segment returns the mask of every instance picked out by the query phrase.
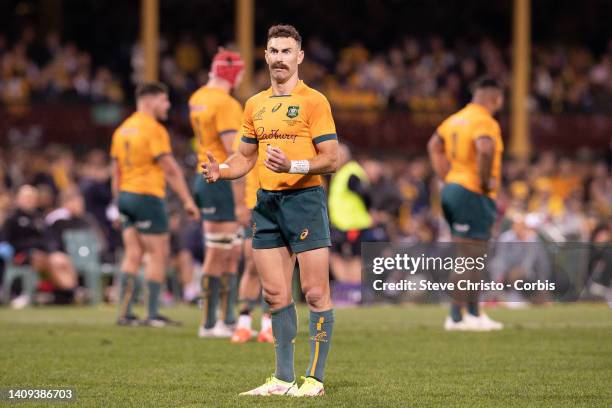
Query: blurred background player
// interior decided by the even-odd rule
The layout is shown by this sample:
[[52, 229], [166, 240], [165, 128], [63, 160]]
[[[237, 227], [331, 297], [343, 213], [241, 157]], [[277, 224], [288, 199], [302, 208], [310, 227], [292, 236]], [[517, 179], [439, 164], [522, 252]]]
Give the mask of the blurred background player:
[[165, 201], [165, 186], [166, 180], [182, 202], [185, 210], [191, 217], [199, 217], [199, 212], [190, 194], [182, 171], [173, 156], [168, 132], [159, 121], [165, 120], [170, 106], [167, 87], [160, 83], [143, 83], [136, 88], [137, 111], [124, 121], [114, 133], [111, 146], [113, 195], [117, 200], [123, 226], [122, 234], [125, 250], [124, 258], [121, 266], [119, 312], [118, 325], [134, 325], [140, 322], [132, 311], [132, 305], [138, 294], [138, 274], [142, 260], [146, 259], [145, 278], [148, 291], [147, 302], [148, 315], [145, 324], [156, 327], [161, 327], [178, 323], [159, 314], [158, 307], [160, 291], [165, 275], [169, 252], [168, 222]]
[[[243, 273], [239, 285], [240, 312], [236, 328], [231, 338], [231, 343], [246, 343], [253, 337], [251, 313], [258, 304], [262, 305], [261, 327], [257, 338], [258, 342], [264, 342], [273, 343], [272, 323], [268, 303], [260, 301], [262, 285], [253, 260], [252, 238], [253, 232], [251, 224], [251, 213], [256, 204], [257, 199], [256, 195], [260, 185], [256, 166], [244, 177], [234, 181], [235, 190], [236, 211], [240, 225], [244, 228], [244, 245], [243, 249], [244, 259]], [[234, 150], [238, 150], [241, 138], [241, 134], [235, 138]]]
[[[301, 48], [301, 36], [293, 26], [277, 25], [269, 29], [265, 58], [270, 71], [271, 87], [250, 98], [246, 103], [241, 142], [238, 152], [220, 165], [210, 153], [209, 162], [203, 165], [203, 174], [208, 182], [243, 177], [257, 162], [260, 185], [257, 195], [257, 203], [253, 211], [253, 256], [257, 270], [261, 277], [265, 300], [270, 305], [276, 355], [276, 371], [262, 386], [240, 394], [261, 396], [276, 395], [317, 396], [324, 394], [323, 378], [325, 365], [331, 344], [334, 317], [329, 286], [329, 248], [331, 244], [325, 196], [320, 175], [332, 173], [337, 169], [338, 143], [330, 105], [324, 95], [309, 87], [298, 78], [298, 65], [303, 62], [304, 52]], [[311, 355], [304, 382], [298, 390], [294, 372], [294, 345], [297, 332], [297, 314], [292, 295], [292, 280], [296, 257], [299, 263], [301, 286], [310, 310], [309, 327]]]
[[[503, 90], [498, 82], [490, 78], [483, 78], [475, 84], [472, 101], [465, 108], [451, 116], [442, 123], [431, 138], [428, 147], [430, 158], [434, 171], [445, 183], [441, 193], [441, 202], [444, 216], [451, 229], [452, 241], [459, 244], [458, 250], [465, 256], [483, 256], [497, 213], [495, 201], [496, 193], [501, 181], [501, 166], [503, 147], [500, 127], [493, 115], [502, 108], [504, 99]], [[503, 327], [501, 323], [495, 322], [479, 310], [478, 293], [463, 293], [455, 291], [450, 311], [444, 326], [446, 330], [497, 330]], [[480, 279], [475, 270], [471, 270], [461, 277], [476, 281]], [[452, 279], [457, 279], [460, 275], [451, 272]], [[462, 313], [464, 306], [468, 313]]]
[[[200, 177], [196, 177], [193, 189], [195, 201], [200, 209], [203, 222], [205, 253], [202, 282], [203, 302], [203, 312], [198, 334], [201, 337], [231, 337], [235, 323], [234, 308], [237, 299], [237, 272], [240, 254], [240, 245], [237, 241], [238, 224], [236, 220], [235, 205], [231, 181], [224, 180], [214, 184], [208, 184]], [[198, 159], [200, 165], [207, 162], [207, 153], [211, 153], [217, 158], [224, 161], [231, 155], [233, 142], [242, 124], [242, 109], [240, 103], [229, 94], [239, 84], [244, 68], [244, 63], [238, 54], [220, 49], [213, 59], [207, 84], [196, 91], [189, 100], [190, 117], [193, 130], [198, 142]], [[221, 305], [222, 319], [217, 321], [218, 305]]]
[[344, 144], [340, 144], [338, 151], [338, 170], [331, 178], [329, 189], [329, 211], [332, 237], [331, 268], [335, 279], [333, 283], [334, 303], [355, 304], [361, 300], [361, 242], [375, 240], [368, 233], [373, 224], [372, 218], [368, 210], [371, 203], [369, 188], [369, 179], [365, 170], [356, 160], [352, 159], [350, 149]]

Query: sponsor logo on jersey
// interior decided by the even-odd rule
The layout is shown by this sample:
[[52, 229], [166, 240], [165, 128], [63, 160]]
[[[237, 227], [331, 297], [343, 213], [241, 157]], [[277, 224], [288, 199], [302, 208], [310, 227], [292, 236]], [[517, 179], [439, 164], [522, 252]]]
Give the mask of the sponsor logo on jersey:
[[266, 132], [264, 127], [258, 127], [255, 132], [256, 136], [259, 140], [264, 140], [273, 139], [282, 140], [280, 139], [290, 140], [294, 143], [298, 135], [296, 134], [283, 133], [278, 130], [280, 129], [271, 129], [269, 133]]

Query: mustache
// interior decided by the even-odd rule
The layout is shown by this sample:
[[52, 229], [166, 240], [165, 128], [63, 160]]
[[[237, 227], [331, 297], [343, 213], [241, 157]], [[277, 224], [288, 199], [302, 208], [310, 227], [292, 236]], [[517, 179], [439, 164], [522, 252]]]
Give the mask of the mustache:
[[285, 65], [281, 63], [276, 63], [271, 66], [272, 69], [280, 68], [283, 69], [287, 69], [288, 71], [288, 67]]

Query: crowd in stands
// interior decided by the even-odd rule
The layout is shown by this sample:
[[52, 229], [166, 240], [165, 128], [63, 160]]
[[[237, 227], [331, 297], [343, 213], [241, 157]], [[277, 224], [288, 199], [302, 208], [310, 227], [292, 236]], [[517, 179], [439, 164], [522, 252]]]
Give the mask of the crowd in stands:
[[[100, 149], [77, 155], [64, 146], [28, 148], [16, 145], [0, 151], [0, 240], [12, 245], [15, 256], [3, 262], [32, 262], [34, 253], [36, 265], [57, 289], [59, 280], [54, 276], [61, 273], [74, 286], [74, 268], [64, 266], [70, 260], [58, 255], [65, 253], [61, 232], [68, 228], [87, 228], [96, 233], [103, 249], [103, 257], [109, 262], [116, 262], [121, 246], [116, 209], [112, 205], [108, 154]], [[609, 242], [612, 235], [612, 174], [609, 163], [586, 156], [574, 157], [559, 157], [551, 152], [543, 152], [533, 162], [506, 160], [503, 167], [503, 183], [497, 202], [500, 216], [493, 236], [498, 237], [518, 219], [531, 231], [550, 241], [563, 242]], [[449, 239], [449, 232], [442, 219], [439, 206], [440, 181], [434, 178], [427, 157], [418, 157], [408, 160], [404, 158], [380, 157], [359, 153], [354, 156], [363, 166], [369, 179], [370, 211], [375, 224], [383, 233], [380, 239], [395, 242], [425, 243]], [[185, 220], [170, 197], [173, 254], [189, 252], [192, 260], [202, 259], [200, 225]], [[175, 149], [191, 178], [197, 176], [194, 172], [194, 154], [185, 143]], [[18, 228], [27, 229], [28, 234], [14, 233]], [[46, 259], [40, 259], [39, 255], [46, 255]]]
[[[0, 144], [0, 244], [0, 257], [3, 263], [27, 263], [40, 272], [61, 299], [74, 299], [77, 272], [66, 255], [63, 239], [63, 230], [77, 227], [91, 230], [99, 237], [104, 259], [115, 264], [121, 245], [117, 212], [112, 203], [108, 152], [100, 149], [78, 154], [66, 146], [34, 144], [30, 146], [13, 139], [14, 145]], [[390, 109], [407, 109], [413, 112], [449, 112], [459, 108], [470, 98], [469, 83], [486, 72], [508, 86], [510, 81], [509, 50], [485, 38], [475, 45], [458, 41], [452, 45], [437, 37], [421, 39], [406, 37], [385, 52], [373, 52], [357, 42], [341, 49], [332, 49], [317, 37], [311, 37], [303, 45], [308, 56], [300, 70], [301, 77], [308, 83], [324, 92], [335, 107]], [[498, 197], [500, 217], [495, 230], [496, 237], [516, 226], [518, 237], [527, 230], [551, 241], [592, 242], [609, 242], [612, 235], [612, 182], [611, 163], [598, 160], [602, 153], [561, 157], [551, 152], [541, 152], [534, 161], [505, 160], [503, 170], [503, 184]], [[133, 44], [128, 69], [115, 71], [101, 64], [94, 64], [90, 53], [52, 32], [42, 39], [29, 27], [13, 42], [0, 32], [0, 93], [3, 106], [16, 114], [34, 103], [60, 101], [129, 103], [129, 85], [139, 81], [144, 62], [141, 47]], [[442, 221], [438, 202], [440, 182], [434, 178], [427, 158], [377, 157], [356, 152], [355, 156], [365, 169], [370, 181], [370, 211], [385, 240], [397, 242], [430, 242], [449, 239], [449, 232]], [[533, 46], [531, 106], [534, 111], [557, 113], [612, 113], [612, 44], [611, 40], [605, 53], [596, 55], [587, 49], [578, 47]], [[161, 40], [161, 79], [171, 87], [176, 106], [183, 109], [190, 93], [207, 80], [207, 68], [219, 44], [214, 35], [198, 39], [186, 33], [175, 41]], [[200, 225], [187, 222], [170, 202], [173, 253], [192, 256], [179, 259], [203, 259]], [[194, 177], [195, 159], [189, 143], [177, 137], [175, 149], [190, 177]], [[256, 52], [255, 88], [262, 89], [269, 85], [268, 73], [263, 60], [263, 48]]]
[[[474, 43], [458, 40], [451, 43], [435, 36], [420, 38], [405, 36], [387, 50], [370, 50], [358, 41], [335, 50], [318, 37], [309, 37], [303, 45], [307, 56], [299, 72], [305, 81], [325, 93], [335, 107], [346, 108], [398, 109], [416, 112], [449, 112], [463, 105], [469, 98], [469, 85], [482, 74], [493, 76], [508, 87], [511, 80], [511, 49], [486, 38]], [[121, 103], [126, 100], [125, 88], [136, 83], [142, 75], [144, 63], [142, 48], [137, 44], [118, 48], [131, 48], [128, 66], [112, 70], [102, 63], [94, 64], [90, 50], [79, 49], [72, 41], [63, 41], [57, 33], [50, 33], [41, 39], [29, 25], [15, 41], [9, 41], [7, 36], [0, 33], [0, 92], [4, 104], [17, 109], [30, 102], [53, 100], [59, 98], [68, 100]], [[604, 51], [597, 54], [585, 47], [566, 45], [534, 45], [532, 51], [530, 106], [533, 111], [555, 113], [612, 113], [612, 39]], [[172, 41], [162, 37], [159, 46], [161, 79], [170, 85], [177, 100], [184, 100], [207, 79], [210, 61], [220, 44], [214, 35], [206, 35], [199, 39], [187, 32]], [[263, 57], [263, 46], [256, 50], [256, 70], [254, 80], [254, 91], [268, 87], [268, 74]]]
[[32, 103], [41, 102], [48, 103], [57, 101], [90, 102], [109, 102], [120, 103], [124, 101], [125, 96], [122, 85], [116, 74], [107, 67], [94, 65], [91, 52], [78, 48], [74, 42], [62, 41], [59, 34], [53, 32], [40, 39], [32, 27], [27, 26], [18, 40], [10, 43], [6, 35], [0, 33], [0, 94], [3, 104], [17, 113]]

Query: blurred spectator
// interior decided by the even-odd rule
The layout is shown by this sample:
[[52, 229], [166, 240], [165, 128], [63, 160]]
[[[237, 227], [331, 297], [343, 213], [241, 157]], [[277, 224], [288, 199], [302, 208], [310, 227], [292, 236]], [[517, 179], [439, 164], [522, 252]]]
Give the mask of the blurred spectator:
[[[2, 229], [4, 237], [9, 244], [13, 247], [15, 255], [13, 261], [16, 265], [30, 265], [44, 279], [48, 279], [51, 283], [55, 301], [59, 303], [68, 303], [72, 301], [77, 282], [76, 274], [67, 255], [57, 251], [55, 246], [49, 236], [44, 222], [37, 209], [38, 201], [38, 192], [36, 188], [25, 184], [19, 189], [16, 199], [16, 209], [6, 220]], [[28, 304], [31, 300], [21, 295], [11, 303], [16, 307], [22, 307]]]
[[[47, 235], [48, 239], [47, 245], [51, 252], [50, 261], [57, 274], [64, 276], [76, 277], [77, 274], [67, 250], [68, 241], [79, 236], [74, 233], [83, 232], [87, 232], [92, 234], [98, 238], [99, 245], [103, 252], [106, 241], [101, 231], [94, 218], [85, 212], [85, 204], [84, 199], [79, 190], [75, 187], [70, 187], [61, 192], [59, 198], [60, 206], [45, 217], [45, 222], [48, 229]], [[63, 302], [68, 302], [72, 300], [73, 293], [66, 293]], [[62, 300], [58, 299], [58, 292], [56, 289], [56, 302], [62, 303]], [[71, 281], [73, 286], [70, 289], [76, 288], [76, 282]], [[64, 287], [54, 282], [54, 286]]]
[[[534, 230], [536, 218], [531, 215], [516, 214], [513, 216], [511, 229], [501, 234], [496, 242], [495, 255], [489, 265], [489, 272], [493, 280], [507, 284], [513, 284], [519, 280], [530, 282], [548, 279], [551, 274], [551, 266], [549, 258], [544, 246]], [[507, 302], [516, 303], [512, 306], [519, 306], [524, 299], [524, 293], [514, 290], [507, 292]], [[537, 297], [537, 292], [530, 295]]]
[[103, 233], [110, 253], [105, 255], [113, 254], [120, 244], [120, 237], [118, 232], [113, 226], [108, 213], [113, 211], [111, 207], [112, 201], [112, 196], [110, 174], [110, 167], [106, 153], [98, 149], [89, 152], [85, 157], [80, 169], [80, 178], [78, 184], [84, 198], [86, 211], [93, 216]]
[[612, 241], [612, 229], [609, 224], [599, 224], [592, 233], [591, 241], [594, 245], [591, 249], [588, 270], [589, 284], [587, 284], [590, 293], [604, 298], [612, 308], [612, 250], [608, 244]]

